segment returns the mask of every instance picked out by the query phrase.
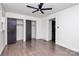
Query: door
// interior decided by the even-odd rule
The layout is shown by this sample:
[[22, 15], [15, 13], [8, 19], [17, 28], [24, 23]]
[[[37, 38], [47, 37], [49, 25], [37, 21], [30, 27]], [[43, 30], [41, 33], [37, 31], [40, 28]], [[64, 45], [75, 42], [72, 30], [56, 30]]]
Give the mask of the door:
[[52, 41], [55, 42], [55, 21], [52, 20]]
[[17, 42], [16, 41], [16, 19], [12, 18], [7, 18], [7, 43], [9, 44]]
[[26, 20], [26, 41], [31, 41], [31, 36], [32, 38], [31, 34], [32, 36], [31, 27], [32, 29], [31, 25], [32, 26], [31, 24], [31, 20]]

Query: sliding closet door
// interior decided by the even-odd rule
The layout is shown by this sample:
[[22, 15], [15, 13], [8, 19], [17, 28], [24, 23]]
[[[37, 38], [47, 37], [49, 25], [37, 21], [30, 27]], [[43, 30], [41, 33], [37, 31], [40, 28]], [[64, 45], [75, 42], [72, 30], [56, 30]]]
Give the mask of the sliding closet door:
[[9, 44], [17, 42], [16, 41], [16, 19], [12, 18], [7, 18], [7, 43]]
[[32, 36], [30, 35], [32, 35], [31, 28], [32, 28], [31, 25], [31, 20], [26, 20], [26, 41], [30, 41]]

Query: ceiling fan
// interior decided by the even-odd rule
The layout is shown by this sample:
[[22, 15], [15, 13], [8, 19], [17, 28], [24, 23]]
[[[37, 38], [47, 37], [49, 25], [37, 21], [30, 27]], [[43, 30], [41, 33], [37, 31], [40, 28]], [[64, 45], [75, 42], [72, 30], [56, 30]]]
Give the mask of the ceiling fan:
[[39, 11], [43, 14], [44, 14], [43, 10], [52, 10], [52, 8], [42, 8], [42, 7], [44, 3], [40, 3], [38, 6], [38, 8], [27, 5], [27, 7], [35, 9], [37, 9], [31, 13], [34, 13], [36, 12]]

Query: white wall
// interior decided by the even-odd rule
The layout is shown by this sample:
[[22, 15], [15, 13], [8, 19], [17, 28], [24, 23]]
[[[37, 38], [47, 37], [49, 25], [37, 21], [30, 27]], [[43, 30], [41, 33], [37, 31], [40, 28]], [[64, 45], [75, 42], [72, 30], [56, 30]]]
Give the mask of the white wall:
[[2, 7], [0, 2], [0, 10], [2, 10]]
[[[49, 40], [49, 19], [51, 19], [55, 17], [56, 19], [56, 44], [60, 45], [64, 47], [68, 48], [77, 52], [79, 52], [79, 5], [75, 5], [77, 6], [74, 6], [70, 8], [64, 10], [53, 14], [48, 16], [45, 18], [44, 18], [43, 22], [45, 19], [45, 24], [41, 24], [44, 26], [43, 30], [45, 30], [43, 33], [45, 39], [48, 40]], [[59, 29], [57, 29], [57, 26], [59, 26]]]
[[36, 38], [39, 39], [43, 39], [43, 35], [42, 34], [43, 30], [42, 26], [43, 27], [42, 23], [43, 19], [39, 19], [38, 21], [37, 19], [36, 26]]
[[52, 38], [52, 21], [49, 21], [49, 40], [53, 39]]
[[41, 25], [41, 37], [46, 40], [48, 41], [49, 40], [48, 36], [49, 38], [48, 33], [48, 28], [49, 30], [48, 23], [49, 25], [48, 20], [47, 18], [42, 18], [41, 23], [40, 21]]
[[5, 46], [5, 29], [3, 32], [3, 27], [2, 23], [3, 19], [3, 14], [2, 16], [3, 12], [2, 14], [3, 11], [2, 10], [3, 8], [1, 4], [0, 5], [0, 54], [1, 54]]

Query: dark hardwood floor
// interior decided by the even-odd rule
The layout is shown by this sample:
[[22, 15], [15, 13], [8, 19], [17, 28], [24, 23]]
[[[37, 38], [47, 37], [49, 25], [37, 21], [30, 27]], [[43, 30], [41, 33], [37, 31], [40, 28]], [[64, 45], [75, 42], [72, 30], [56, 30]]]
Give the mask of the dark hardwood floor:
[[75, 52], [65, 48], [58, 45], [56, 45], [53, 43], [51, 42], [53, 41], [46, 42], [48, 41], [40, 40], [31, 40], [33, 41], [29, 41], [25, 43], [22, 41], [17, 41], [17, 43], [15, 44], [11, 44], [6, 46], [2, 54], [2, 56], [79, 56], [79, 53]]

